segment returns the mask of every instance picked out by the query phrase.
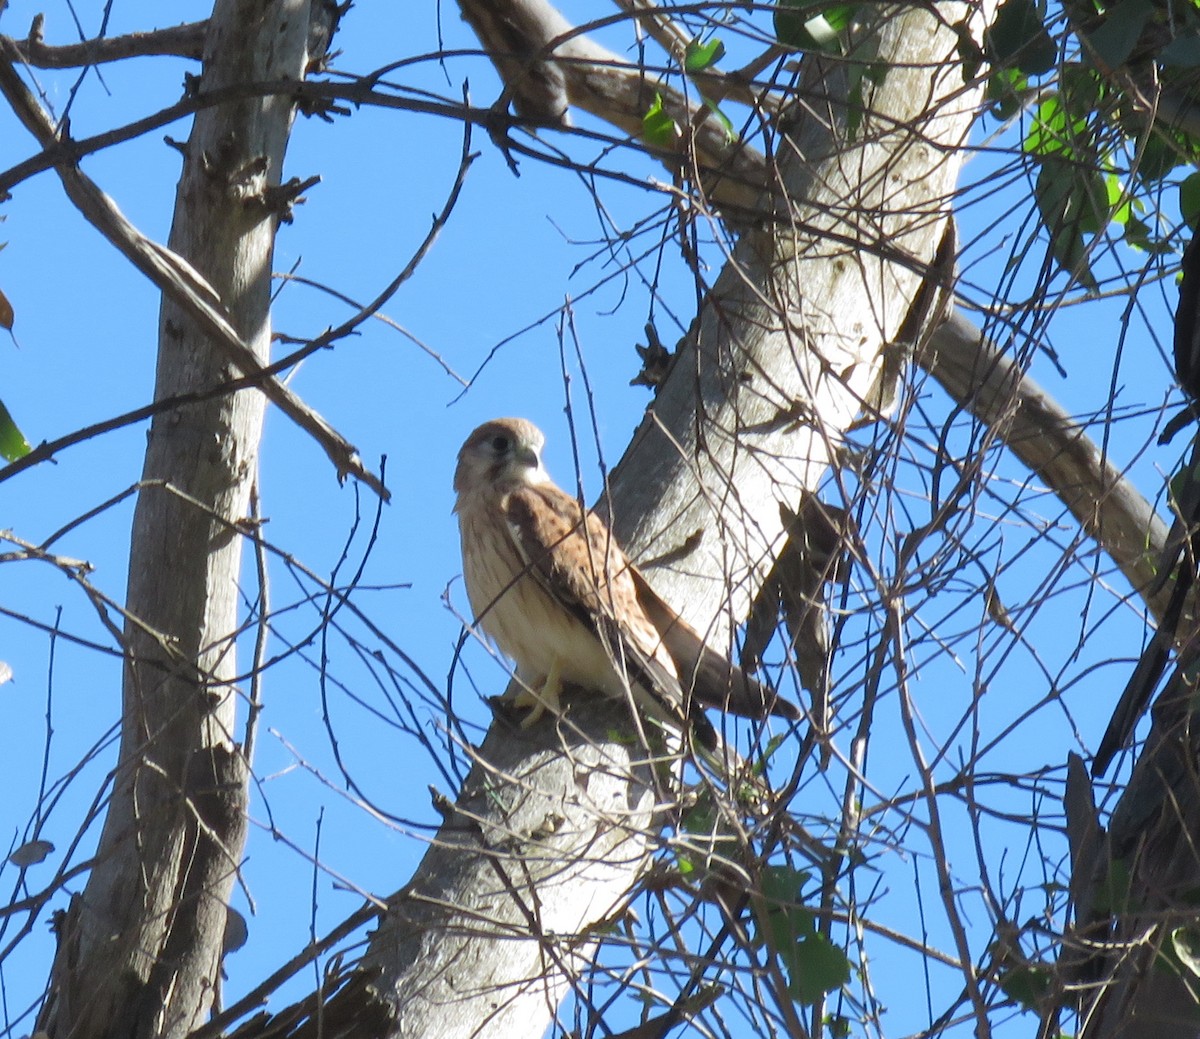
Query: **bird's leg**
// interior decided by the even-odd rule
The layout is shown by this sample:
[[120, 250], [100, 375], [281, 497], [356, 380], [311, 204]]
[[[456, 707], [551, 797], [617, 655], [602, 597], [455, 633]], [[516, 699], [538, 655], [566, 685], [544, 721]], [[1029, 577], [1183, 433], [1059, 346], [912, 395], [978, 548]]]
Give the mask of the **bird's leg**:
[[529, 711], [520, 724], [522, 729], [527, 729], [533, 726], [548, 710], [557, 717], [561, 712], [560, 695], [562, 690], [561, 667], [556, 657], [550, 671], [539, 684], [527, 683], [512, 697], [512, 703], [515, 708]]

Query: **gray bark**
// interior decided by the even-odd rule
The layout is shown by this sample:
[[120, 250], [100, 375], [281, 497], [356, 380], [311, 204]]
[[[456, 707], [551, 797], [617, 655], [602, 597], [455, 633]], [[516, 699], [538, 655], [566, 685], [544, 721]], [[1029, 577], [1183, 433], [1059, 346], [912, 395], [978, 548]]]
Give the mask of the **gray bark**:
[[[678, 552], [694, 530], [700, 543], [679, 565], [653, 571], [659, 591], [720, 646], [745, 613], [782, 537], [779, 504], [796, 505], [802, 488], [814, 488], [851, 421], [859, 414], [939, 243], [978, 93], [963, 84], [951, 21], [989, 16], [970, 4], [942, 4], [937, 18], [918, 8], [884, 7], [871, 34], [873, 58], [890, 69], [879, 84], [864, 90], [867, 109], [854, 135], [849, 132], [848, 81], [843, 68], [811, 60], [804, 97], [813, 99], [781, 157], [776, 195], [760, 201], [773, 220], [746, 234], [703, 308], [694, 337], [689, 341], [612, 481], [615, 520], [621, 539], [642, 561]], [[562, 995], [586, 965], [589, 930], [610, 917], [622, 891], [632, 890], [646, 862], [646, 784], [627, 765], [588, 709], [564, 756], [546, 724], [535, 730], [543, 741], [516, 755], [493, 728], [462, 798], [408, 887], [395, 899], [366, 956], [369, 998], [352, 986], [343, 1006], [328, 1008], [350, 1035], [378, 1034], [435, 1039], [542, 1034]], [[529, 837], [548, 818], [567, 820], [551, 839]], [[550, 39], [562, 33], [561, 18], [547, 14]], [[527, 848], [536, 848], [537, 869], [524, 869]], [[481, 807], [494, 800], [502, 814], [480, 816]], [[524, 20], [538, 0], [520, 0]], [[320, 1028], [311, 1020], [294, 1035]]]
[[[60, 929], [60, 949], [40, 1027], [53, 1036], [182, 1036], [206, 1019], [217, 993], [228, 894], [242, 851], [247, 768], [234, 741], [238, 588], [242, 543], [237, 524], [247, 516], [264, 409], [263, 395], [252, 389], [161, 415], [152, 425], [132, 533], [121, 748], [114, 787], [94, 871]], [[204, 276], [223, 302], [233, 326], [262, 362], [268, 358], [271, 256], [277, 221], [266, 189], [278, 184], [292, 117], [291, 100], [277, 96], [206, 109], [194, 121], [177, 196], [170, 248]], [[214, 88], [240, 82], [304, 77], [310, 0], [217, 0], [205, 39], [203, 87]], [[233, 371], [210, 337], [175, 303], [165, 299], [160, 314], [156, 399], [227, 382]]]
[[373, 991], [391, 1010], [390, 1034], [409, 1038], [542, 1036], [572, 981], [587, 970], [596, 944], [588, 932], [619, 916], [633, 880], [642, 872], [654, 838], [653, 811], [656, 804], [653, 772], [630, 741], [612, 736], [631, 731], [624, 705], [580, 695], [559, 727], [548, 721], [525, 733], [501, 717], [494, 723], [471, 772], [411, 883], [392, 899], [362, 967], [381, 976]]
[[744, 234], [710, 294], [673, 370], [611, 480], [616, 533], [635, 559], [670, 561], [647, 571], [659, 592], [718, 645], [726, 645], [732, 625], [745, 616], [784, 536], [780, 504], [796, 510], [803, 491], [815, 491], [852, 421], [861, 414], [940, 242], [979, 95], [976, 86], [964, 85], [953, 24], [964, 22], [977, 31], [990, 20], [991, 6], [946, 3], [936, 11], [881, 5], [868, 35], [871, 57], [890, 71], [874, 86], [863, 80], [864, 115], [853, 131], [845, 65], [810, 59], [792, 134], [780, 140], [772, 221]]

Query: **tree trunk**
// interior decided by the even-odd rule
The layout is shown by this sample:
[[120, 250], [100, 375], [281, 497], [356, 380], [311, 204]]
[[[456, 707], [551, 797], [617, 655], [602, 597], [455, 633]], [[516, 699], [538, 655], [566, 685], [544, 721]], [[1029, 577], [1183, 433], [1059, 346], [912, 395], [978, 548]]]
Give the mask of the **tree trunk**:
[[[692, 336], [612, 481], [615, 521], [622, 540], [643, 561], [688, 550], [684, 566], [653, 571], [660, 592], [721, 646], [744, 614], [781, 541], [780, 504], [796, 507], [802, 488], [815, 488], [850, 422], [861, 413], [942, 237], [966, 139], [980, 98], [977, 84], [964, 86], [954, 22], [968, 20], [976, 35], [993, 9], [948, 2], [937, 9], [884, 6], [868, 39], [872, 60], [889, 70], [875, 85], [864, 78], [862, 118], [851, 116], [851, 85], [844, 66], [809, 58], [807, 107], [780, 148], [777, 196], [765, 201], [772, 221], [746, 233], [706, 303]], [[648, 787], [595, 705], [575, 703], [565, 750], [548, 720], [535, 727], [528, 751], [510, 743], [493, 727], [470, 780], [412, 881], [390, 904], [388, 918], [371, 939], [358, 984], [286, 1034], [310, 1035], [348, 1021], [348, 1034], [451, 1039], [542, 1035], [561, 997], [588, 966], [589, 937], [635, 885], [648, 860]], [[524, 19], [544, 3], [519, 0]], [[605, 72], [564, 68], [564, 77]]]
[[706, 302], [659, 395], [610, 481], [618, 538], [635, 559], [671, 561], [648, 571], [657, 590], [721, 646], [746, 612], [777, 552], [784, 530], [779, 505], [797, 510], [803, 490], [815, 491], [852, 421], [867, 410], [890, 351], [904, 350], [897, 336], [942, 238], [967, 139], [980, 100], [979, 83], [964, 84], [958, 25], [978, 37], [995, 10], [992, 4], [944, 3], [936, 9], [882, 4], [848, 63], [869, 60], [888, 71], [876, 85], [862, 78], [862, 109], [857, 109], [847, 71], [853, 64], [809, 57], [791, 130], [778, 141], [774, 220], [744, 233]]
[[[412, 882], [392, 900], [362, 966], [382, 979], [372, 989], [391, 1010], [389, 1035], [426, 1038], [542, 1036], [572, 981], [587, 972], [596, 944], [590, 934], [621, 917], [632, 882], [643, 870], [654, 839], [655, 777], [634, 743], [620, 735], [631, 731], [625, 705], [579, 694], [560, 727], [548, 721], [524, 732], [502, 717], [494, 723], [455, 804], [444, 809], [445, 820]], [[350, 1033], [378, 1037], [373, 1027]]]
[[[255, 478], [265, 399], [255, 389], [159, 415], [151, 429], [132, 533], [120, 758], [95, 868], [59, 929], [60, 948], [40, 1026], [52, 1036], [181, 1036], [206, 1019], [217, 995], [228, 894], [242, 853], [247, 767], [234, 740], [238, 589], [242, 544], [237, 525], [247, 517], [250, 488]], [[263, 362], [268, 358], [271, 259], [277, 219], [269, 189], [277, 185], [293, 116], [291, 99], [277, 96], [228, 104], [199, 113], [187, 145], [169, 245], [214, 286], [240, 335]], [[204, 49], [203, 89], [304, 76], [310, 0], [216, 0]], [[175, 304], [164, 300], [160, 316], [156, 399], [222, 384], [232, 373], [209, 339]]]

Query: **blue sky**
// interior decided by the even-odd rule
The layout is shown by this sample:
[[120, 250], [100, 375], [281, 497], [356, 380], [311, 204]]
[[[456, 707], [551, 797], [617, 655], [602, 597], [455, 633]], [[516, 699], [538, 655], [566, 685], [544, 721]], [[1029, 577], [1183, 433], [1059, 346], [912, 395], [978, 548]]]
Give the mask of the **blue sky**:
[[[662, 203], [638, 187], [601, 183], [602, 209], [580, 177], [525, 159], [516, 178], [481, 131], [464, 194], [432, 253], [385, 311], [470, 383], [469, 390], [399, 332], [379, 322], [305, 363], [290, 383], [378, 468], [384, 455], [391, 492], [356, 601], [440, 688], [445, 688], [464, 607], [450, 482], [455, 452], [470, 428], [493, 415], [523, 414], [548, 432], [548, 468], [569, 488], [576, 480], [563, 410], [569, 395], [581, 418], [593, 393], [605, 461], [614, 464], [651, 397], [628, 383], [639, 367], [633, 347], [651, 313], [669, 346], [695, 311], [694, 287], [670, 243], [661, 252], [661, 275], [653, 246], [670, 228], [644, 232], [629, 247], [650, 254], [639, 271], [658, 282], [658, 302], [601, 247], [609, 224], [628, 229]], [[389, 702], [347, 639], [309, 643], [268, 675], [246, 882], [256, 906], [248, 945], [228, 963], [233, 997], [358, 905], [355, 887], [385, 895], [408, 879], [435, 816], [426, 785], [453, 793], [451, 780], [411, 737], [387, 722]], [[956, 640], [949, 659], [938, 642], [913, 639], [922, 714], [933, 745], [952, 738], [951, 771], [969, 731], [1000, 731], [1059, 684], [1065, 694], [983, 760], [991, 770], [1022, 771], [1062, 762], [1077, 733], [1094, 746], [1142, 638], [1137, 610], [1118, 604], [1122, 584], [1089, 601], [1089, 565], [1107, 571], [1053, 499], [1026, 493], [1043, 524], [1040, 541], [985, 494], [969, 533], [1023, 628], [1020, 639], [980, 623], [982, 604], [962, 585], [915, 603], [916, 621]], [[152, 390], [157, 304], [154, 292], [67, 203], [53, 174], [21, 184], [0, 210], [0, 286], [16, 309], [15, 339], [0, 343], [0, 395], [34, 443], [146, 403]], [[287, 175], [323, 177], [279, 236], [275, 267], [369, 300], [404, 266], [440, 209], [457, 170], [463, 129], [449, 120], [366, 108], [333, 124], [300, 119], [289, 151]], [[12, 738], [0, 762], [0, 844], [22, 841], [35, 814], [44, 757], [50, 779], [69, 775], [118, 717], [119, 667], [114, 657], [58, 639], [50, 674], [51, 639], [24, 623], [0, 616], [0, 655], [16, 675], [0, 692]], [[376, 507], [368, 492], [339, 486], [321, 451], [278, 412], [270, 412], [264, 445], [262, 481], [267, 538], [319, 575], [350, 572], [366, 548], [366, 530], [350, 535], [358, 509], [369, 523]], [[0, 485], [0, 525], [32, 543], [129, 488], [139, 477], [145, 428], [137, 425], [67, 450], [57, 460]], [[438, 26], [436, 5], [360, 5], [344, 22], [336, 68], [362, 73], [409, 55], [475, 44], [448, 3]], [[1048, 335], [1069, 378], [1039, 359], [1034, 371], [1080, 415], [1106, 407], [1123, 305], [1117, 298], [1057, 315]], [[84, 167], [146, 234], [165, 242], [180, 159], [157, 133], [88, 159]], [[143, 59], [86, 76], [71, 112], [77, 137], [120, 123], [175, 98], [186, 64], [168, 59]], [[85, 596], [45, 564], [0, 566], [0, 606], [111, 647]], [[1117, 407], [1156, 409], [1170, 389], [1170, 375], [1150, 330], [1167, 342], [1173, 289], [1146, 289], [1147, 311], [1133, 318], [1117, 380]], [[119, 603], [123, 595], [131, 499], [126, 498], [65, 536], [55, 550], [93, 565], [90, 581]], [[59, 851], [28, 875], [31, 889], [45, 882], [71, 842], [87, 801], [113, 760], [111, 746], [83, 767], [42, 831]], [[282, 648], [307, 638], [319, 621], [319, 590], [278, 563], [271, 582]], [[294, 282], [280, 287], [274, 326], [292, 337], [312, 337], [349, 315], [347, 307]], [[468, 77], [474, 102], [489, 105], [499, 88], [485, 61], [415, 63], [402, 81], [455, 98]], [[13, 1020], [36, 996], [49, 964], [46, 928], [41, 924], [4, 967], [6, 1014]], [[905, 978], [914, 961], [882, 948], [878, 962], [905, 965], [875, 978], [896, 1035], [927, 1024], [925, 1001]], [[1152, 416], [1125, 420], [1114, 435], [1113, 452], [1156, 495], [1175, 455], [1160, 448], [1139, 454], [1154, 425]], [[504, 673], [481, 649], [469, 646], [453, 698], [468, 725], [487, 725], [483, 696], [502, 690]], [[974, 247], [967, 295], [983, 303], [1023, 233], [1018, 216]], [[881, 903], [913, 928], [912, 877], [933, 883], [923, 858], [883, 852]], [[406, 821], [376, 819], [346, 795], [325, 728], [316, 662], [325, 651], [329, 675], [368, 703], [369, 709], [327, 684], [330, 723], [350, 774], [377, 807]], [[67, 6], [11, 0], [0, 30], [19, 37], [34, 13], [45, 10], [50, 43], [74, 38]], [[963, 208], [964, 242], [1006, 210], [1028, 212], [1028, 188], [1017, 182], [1000, 199]], [[901, 498], [920, 522], [922, 476], [932, 432], [917, 430], [900, 453], [909, 457]], [[871, 777], [878, 790], [892, 794], [913, 784], [912, 762], [875, 744]], [[1022, 869], [1023, 835], [997, 821], [986, 837], [999, 873]], [[156, 25], [161, 5], [116, 0], [110, 33]], [[0, 168], [30, 155], [33, 143], [7, 114], [0, 112]], [[841, 774], [807, 783], [804, 808], [819, 817], [836, 811]], [[74, 77], [39, 72], [48, 103], [61, 111]], [[866, 654], [860, 645], [839, 660], [840, 688], [856, 688]], [[1028, 479], [1020, 466], [995, 451], [993, 481], [1004, 488]], [[585, 434], [581, 476], [591, 499], [600, 491], [596, 459]], [[307, 917], [318, 823], [322, 864], [315, 921]], [[636, 177], [660, 177], [659, 169], [629, 153], [615, 160]], [[940, 391], [927, 386], [921, 401], [932, 416], [948, 412]], [[172, 4], [171, 19], [203, 17], [205, 3]], [[584, 365], [561, 317], [568, 298]], [[851, 620], [846, 638], [871, 638], [870, 621]], [[964, 828], [962, 876], [970, 877], [974, 850]], [[438, 712], [419, 704], [418, 716], [435, 732]], [[100, 11], [78, 8], [89, 34]], [[985, 159], [976, 159], [966, 175], [979, 180]], [[46, 750], [47, 701], [55, 730]]]

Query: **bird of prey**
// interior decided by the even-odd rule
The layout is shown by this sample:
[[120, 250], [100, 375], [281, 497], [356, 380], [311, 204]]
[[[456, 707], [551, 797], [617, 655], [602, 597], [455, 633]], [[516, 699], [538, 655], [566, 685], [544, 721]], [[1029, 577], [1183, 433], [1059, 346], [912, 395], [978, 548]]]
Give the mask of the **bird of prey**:
[[601, 519], [552, 482], [541, 462], [544, 435], [524, 419], [506, 418], [489, 421], [472, 432], [460, 450], [454, 481], [466, 588], [477, 625], [515, 665], [522, 691], [517, 703], [532, 710], [523, 724], [530, 724], [546, 710], [558, 711], [558, 696], [564, 683], [633, 703], [642, 717], [691, 733], [710, 750], [716, 746], [716, 734], [701, 710], [707, 705], [758, 719], [769, 713], [789, 719], [799, 718], [800, 710], [742, 672], [724, 656], [705, 645], [703, 638], [654, 592], [645, 578], [628, 560]]

